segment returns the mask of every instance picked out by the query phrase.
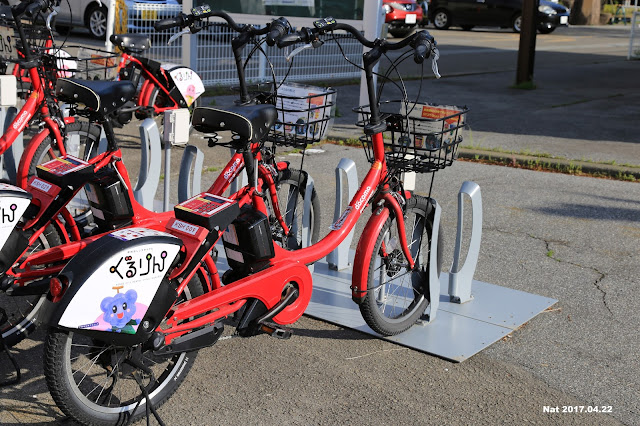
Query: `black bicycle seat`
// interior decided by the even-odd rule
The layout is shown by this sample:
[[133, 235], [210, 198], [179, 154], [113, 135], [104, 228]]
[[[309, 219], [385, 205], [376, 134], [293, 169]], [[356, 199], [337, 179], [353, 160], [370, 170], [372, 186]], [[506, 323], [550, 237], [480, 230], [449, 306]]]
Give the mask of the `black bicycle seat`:
[[199, 107], [194, 110], [192, 118], [192, 125], [197, 131], [205, 133], [214, 133], [220, 131], [228, 130], [232, 131], [238, 135], [242, 141], [246, 141], [250, 143], [256, 143], [262, 140], [268, 133], [270, 129], [275, 123], [277, 116], [276, 108], [272, 105], [268, 104], [262, 105], [238, 106], [237, 105], [216, 108], [210, 107]]
[[136, 87], [129, 81], [108, 81], [59, 78], [56, 84], [56, 95], [62, 101], [74, 104], [80, 103], [85, 105], [90, 110], [96, 112], [101, 115], [106, 115], [121, 107], [128, 101], [133, 98], [136, 92]]
[[151, 42], [149, 38], [143, 35], [133, 34], [114, 34], [110, 36], [110, 41], [115, 45], [126, 51], [134, 53], [140, 53], [145, 50], [149, 49], [151, 46]]

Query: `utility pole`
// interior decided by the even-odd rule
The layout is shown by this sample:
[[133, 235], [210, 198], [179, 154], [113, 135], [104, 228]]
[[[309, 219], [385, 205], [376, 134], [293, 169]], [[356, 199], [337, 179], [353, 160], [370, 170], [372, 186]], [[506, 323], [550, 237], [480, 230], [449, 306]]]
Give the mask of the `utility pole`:
[[535, 52], [537, 25], [537, 15], [539, 4], [539, 0], [523, 0], [522, 21], [520, 31], [520, 36], [517, 67], [516, 84], [520, 84], [533, 81]]

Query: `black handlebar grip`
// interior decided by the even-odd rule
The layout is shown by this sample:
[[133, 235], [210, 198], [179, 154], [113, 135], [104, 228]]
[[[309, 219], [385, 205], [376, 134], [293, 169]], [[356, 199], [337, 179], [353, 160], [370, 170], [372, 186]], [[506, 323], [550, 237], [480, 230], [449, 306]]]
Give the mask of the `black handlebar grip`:
[[32, 3], [28, 5], [25, 11], [25, 15], [29, 18], [33, 18], [34, 17], [42, 10], [48, 7], [48, 2], [45, 0], [37, 0]]
[[266, 38], [266, 42], [268, 46], [274, 46], [279, 38], [285, 35], [290, 31], [291, 27], [287, 19], [283, 17], [281, 17], [271, 22], [270, 27], [271, 29]]
[[427, 59], [430, 55], [430, 49], [428, 46], [429, 42], [425, 40], [416, 46], [414, 50], [414, 59], [415, 63], [420, 64], [422, 64], [426, 58]]
[[184, 22], [182, 15], [177, 16], [172, 18], [168, 18], [157, 21], [153, 24], [156, 31], [163, 31], [171, 28], [178, 27], [182, 27]]
[[279, 48], [281, 48], [289, 46], [300, 42], [304, 40], [301, 34], [295, 33], [291, 33], [293, 34], [288, 34], [284, 35], [278, 39], [277, 44]]

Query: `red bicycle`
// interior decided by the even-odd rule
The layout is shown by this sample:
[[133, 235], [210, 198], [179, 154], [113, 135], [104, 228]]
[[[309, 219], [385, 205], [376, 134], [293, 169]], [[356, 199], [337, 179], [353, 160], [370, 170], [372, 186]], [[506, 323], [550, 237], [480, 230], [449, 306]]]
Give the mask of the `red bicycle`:
[[[134, 95], [136, 89], [130, 81], [108, 82], [60, 78], [56, 84], [58, 98], [66, 102], [77, 102], [86, 105], [86, 109], [73, 111], [103, 126], [108, 143], [106, 152], [96, 155], [94, 151], [97, 144], [82, 146], [80, 158], [67, 155], [59, 157], [38, 167], [38, 175], [30, 178], [28, 191], [6, 185], [0, 189], [0, 199], [3, 204], [16, 206], [13, 222], [0, 233], [0, 273], [0, 290], [4, 290], [2, 307], [7, 311], [9, 321], [2, 329], [2, 338], [8, 346], [14, 345], [35, 329], [39, 312], [49, 288], [49, 277], [60, 272], [68, 260], [102, 235], [96, 235], [77, 241], [55, 246], [35, 253], [26, 253], [76, 194], [85, 187], [99, 233], [130, 226], [164, 229], [170, 222], [178, 228], [182, 222], [174, 220], [174, 212], [156, 213], [145, 209], [135, 201], [127, 171], [122, 160], [122, 154], [117, 145], [109, 115]], [[277, 162], [272, 152], [258, 145], [251, 146], [256, 162], [245, 163], [246, 155], [241, 149], [235, 153], [208, 191], [212, 195], [222, 194], [246, 167], [254, 171], [261, 179], [261, 192], [270, 206], [271, 231], [285, 249], [296, 250], [302, 246], [302, 203], [305, 197], [306, 173], [290, 167], [288, 162]], [[245, 39], [245, 44], [264, 34], [273, 42], [286, 30], [281, 21], [275, 21], [258, 30], [252, 26], [238, 26], [225, 12], [211, 12], [211, 16], [220, 16]], [[215, 270], [215, 253], [210, 250], [204, 255], [200, 278], [205, 289], [219, 288], [221, 285], [217, 275], [205, 272]], [[311, 195], [310, 233], [312, 242], [317, 240], [319, 231], [319, 203], [315, 190]], [[242, 98], [250, 99], [242, 72], [242, 61], [238, 60]], [[259, 106], [245, 106], [250, 109]]]
[[[418, 142], [403, 124], [409, 113], [383, 114], [373, 85], [373, 67], [385, 52], [411, 46], [415, 62], [422, 63], [435, 48], [435, 40], [423, 30], [397, 43], [366, 39], [353, 27], [328, 18], [314, 22], [314, 26], [280, 38], [280, 47], [303, 41], [317, 47], [323, 43], [319, 36], [343, 29], [371, 49], [363, 58], [370, 103], [364, 111], [368, 118], [364, 125], [365, 141], [372, 164], [356, 194], [326, 237], [309, 247], [290, 253], [273, 244], [268, 228], [268, 211], [260, 191], [261, 177], [248, 167], [249, 185], [228, 199], [201, 195], [175, 207], [176, 217], [163, 231], [151, 235], [114, 233], [103, 237], [70, 261], [58, 277], [51, 281], [52, 297], [47, 304], [53, 313], [45, 346], [45, 375], [50, 392], [61, 411], [78, 422], [103, 425], [137, 419], [147, 409], [154, 409], [173, 393], [186, 376], [197, 355], [197, 349], [215, 344], [229, 320], [233, 317], [237, 335], [248, 337], [264, 332], [282, 338], [291, 335], [284, 325], [294, 323], [303, 313], [311, 298], [312, 278], [307, 265], [327, 255], [344, 240], [368, 205], [374, 210], [359, 240], [353, 271], [352, 296], [370, 327], [384, 335], [395, 335], [412, 326], [429, 305], [429, 269], [441, 266], [431, 264], [430, 240], [435, 237], [433, 200], [403, 190], [402, 171], [433, 172], [452, 164], [458, 143], [457, 129], [448, 125], [446, 130], [431, 133], [430, 147]], [[273, 105], [263, 105], [245, 109], [197, 108], [193, 115], [193, 128], [206, 133], [232, 127], [237, 136], [233, 142], [244, 154], [246, 164], [253, 163], [251, 144], [262, 140], [277, 117]], [[218, 239], [222, 238], [230, 270], [223, 275], [223, 286], [199, 296], [192, 292], [197, 266]], [[400, 137], [384, 140], [383, 131], [396, 132]], [[189, 223], [189, 229], [176, 229], [175, 220]], [[462, 125], [459, 113], [448, 118]]]
[[[151, 47], [151, 42], [146, 36], [134, 34], [113, 34], [110, 39], [112, 43], [120, 49], [122, 53], [118, 66], [118, 76], [120, 80], [128, 80], [133, 82], [135, 86], [140, 88], [136, 98], [136, 117], [145, 118], [150, 115], [158, 115], [168, 110], [183, 108], [192, 108], [198, 105], [199, 98], [205, 90], [202, 81], [196, 72], [187, 67], [179, 65], [164, 66], [156, 61], [139, 55]], [[132, 113], [126, 110], [120, 114], [119, 121], [124, 124], [131, 119]]]

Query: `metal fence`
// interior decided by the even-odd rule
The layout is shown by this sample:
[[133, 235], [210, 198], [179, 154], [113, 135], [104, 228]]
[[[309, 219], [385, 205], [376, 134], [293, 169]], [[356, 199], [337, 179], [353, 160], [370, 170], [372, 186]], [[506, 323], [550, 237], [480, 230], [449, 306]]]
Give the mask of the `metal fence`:
[[[160, 33], [155, 31], [152, 24], [155, 20], [178, 15], [181, 11], [181, 5], [135, 3], [128, 11], [128, 22], [130, 31], [149, 36], [152, 42], [152, 47], [146, 56], [161, 62], [189, 64], [196, 71], [207, 87], [223, 85], [237, 84], [237, 74], [230, 41], [236, 33], [222, 24], [217, 24], [189, 37], [190, 49], [184, 49], [181, 39], [174, 41], [171, 45], [167, 45], [170, 36], [176, 33], [177, 29]], [[282, 49], [261, 44], [268, 58], [256, 51], [245, 70], [247, 81], [257, 81], [270, 80], [272, 76], [270, 62], [278, 81], [288, 74], [287, 81], [312, 81], [359, 78], [361, 74], [360, 70], [345, 60], [343, 53], [352, 62], [361, 66], [362, 45], [351, 37], [339, 36], [337, 42], [329, 41], [317, 49], [310, 49], [296, 55], [291, 66], [285, 59], [285, 55], [293, 48]], [[244, 55], [245, 59], [254, 46], [246, 47]], [[195, 57], [183, 58], [184, 52], [191, 52]]]
[[629, 46], [628, 59], [640, 59], [640, 10], [633, 13], [631, 24], [630, 41]]

